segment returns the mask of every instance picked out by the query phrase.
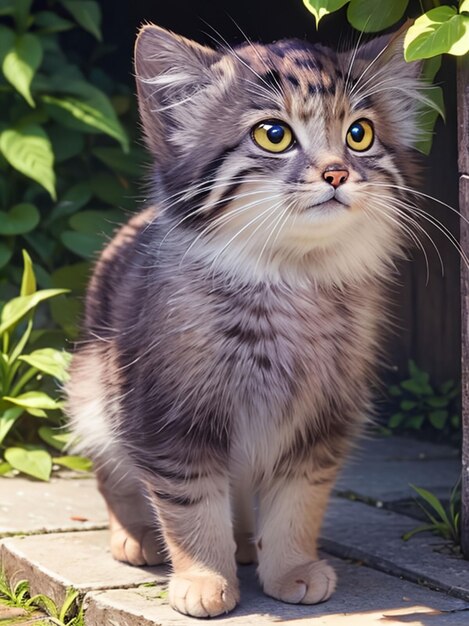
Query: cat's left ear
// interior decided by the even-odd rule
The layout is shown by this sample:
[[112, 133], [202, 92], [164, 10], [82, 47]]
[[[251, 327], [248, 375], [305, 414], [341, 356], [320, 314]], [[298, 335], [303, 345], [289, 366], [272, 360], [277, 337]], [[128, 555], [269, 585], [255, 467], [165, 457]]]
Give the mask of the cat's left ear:
[[145, 133], [146, 144], [158, 160], [163, 159], [170, 149], [167, 139], [167, 119], [172, 109], [187, 100], [206, 85], [213, 81], [213, 74], [210, 68], [221, 58], [218, 52], [152, 24], [142, 27], [136, 41], [134, 59], [140, 114]]

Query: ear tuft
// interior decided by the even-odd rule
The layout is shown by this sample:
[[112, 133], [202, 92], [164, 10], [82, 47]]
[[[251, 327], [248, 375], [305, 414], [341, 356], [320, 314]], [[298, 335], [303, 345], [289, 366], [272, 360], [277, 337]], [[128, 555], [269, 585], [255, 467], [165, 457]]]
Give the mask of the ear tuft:
[[150, 24], [142, 27], [136, 39], [134, 61], [140, 114], [145, 133], [146, 143], [158, 160], [164, 158], [170, 148], [164, 138], [165, 121], [163, 113], [183, 101], [212, 80], [211, 66], [219, 60], [220, 56], [217, 52], [157, 26]]

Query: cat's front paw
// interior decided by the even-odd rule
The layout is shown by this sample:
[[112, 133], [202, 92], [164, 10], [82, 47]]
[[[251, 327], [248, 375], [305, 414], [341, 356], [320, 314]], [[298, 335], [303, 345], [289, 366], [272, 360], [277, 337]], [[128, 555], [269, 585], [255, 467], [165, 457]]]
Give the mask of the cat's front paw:
[[328, 599], [334, 591], [336, 586], [337, 577], [333, 569], [323, 560], [318, 561], [311, 561], [295, 567], [291, 569], [287, 572], [279, 576], [274, 575], [263, 581], [264, 592], [268, 595], [284, 602], [295, 604], [314, 604], [322, 602]]
[[127, 563], [134, 566], [157, 565], [161, 564], [167, 559], [162, 541], [157, 537], [154, 529], [142, 527], [131, 534], [127, 529], [122, 528], [111, 529], [111, 554], [117, 560]]
[[234, 609], [239, 601], [239, 591], [237, 583], [230, 582], [221, 575], [208, 573], [195, 574], [191, 573], [186, 574], [182, 573], [173, 575], [169, 584], [169, 602], [172, 608], [184, 614], [201, 618], [213, 617], [227, 613]]

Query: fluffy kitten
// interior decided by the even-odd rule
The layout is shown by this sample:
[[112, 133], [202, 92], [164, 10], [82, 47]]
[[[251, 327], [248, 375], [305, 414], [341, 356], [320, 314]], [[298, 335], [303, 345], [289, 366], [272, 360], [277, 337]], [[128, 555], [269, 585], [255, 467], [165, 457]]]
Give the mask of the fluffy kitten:
[[[394, 185], [403, 185], [410, 175], [420, 90], [415, 65], [403, 62], [401, 38], [377, 40], [353, 53], [338, 54], [321, 46], [295, 40], [211, 50], [155, 26], [145, 26], [137, 37], [135, 60], [140, 111], [147, 144], [154, 157], [152, 205], [121, 229], [99, 258], [88, 292], [83, 340], [74, 356], [68, 394], [69, 413], [84, 448], [95, 460], [100, 488], [109, 508], [112, 552], [117, 559], [137, 565], [157, 564], [169, 556], [173, 569], [168, 600], [180, 612], [199, 617], [213, 616], [232, 610], [239, 600], [235, 554], [240, 563], [258, 559], [258, 574], [265, 593], [286, 602], [312, 604], [328, 599], [337, 581], [331, 566], [317, 557], [317, 539], [326, 504], [344, 455], [368, 416], [381, 327], [386, 321], [383, 282], [393, 274], [393, 261], [402, 251], [406, 221], [396, 211]], [[254, 520], [252, 496], [259, 498]]]

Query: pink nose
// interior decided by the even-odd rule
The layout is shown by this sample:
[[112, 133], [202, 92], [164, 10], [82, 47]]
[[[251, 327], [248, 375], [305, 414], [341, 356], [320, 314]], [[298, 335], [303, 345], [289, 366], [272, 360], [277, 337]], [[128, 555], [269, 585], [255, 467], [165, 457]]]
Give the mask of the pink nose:
[[324, 180], [330, 184], [336, 189], [341, 185], [345, 183], [348, 178], [349, 174], [348, 170], [344, 169], [334, 169], [330, 168], [323, 172], [323, 176]]

